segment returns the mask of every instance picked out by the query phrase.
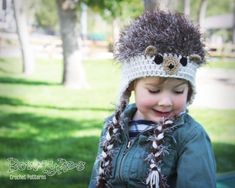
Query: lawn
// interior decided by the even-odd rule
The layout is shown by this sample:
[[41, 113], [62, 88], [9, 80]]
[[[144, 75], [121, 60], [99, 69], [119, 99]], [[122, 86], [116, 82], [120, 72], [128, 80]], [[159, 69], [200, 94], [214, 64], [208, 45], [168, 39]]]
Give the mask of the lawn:
[[228, 59], [224, 58], [210, 58], [206, 60], [210, 62], [206, 65], [206, 67], [211, 68], [215, 68], [230, 69], [235, 69], [235, 59], [229, 58], [231, 59], [226, 58]]
[[[33, 187], [37, 188], [42, 187], [54, 188], [71, 187], [87, 188], [92, 166], [96, 155], [99, 136], [104, 118], [110, 114], [114, 108], [117, 95], [117, 90], [119, 86], [119, 67], [110, 60], [89, 60], [85, 61], [85, 66], [87, 74], [87, 79], [89, 83], [89, 88], [81, 90], [74, 90], [66, 88], [60, 85], [62, 66], [62, 62], [58, 60], [49, 60], [41, 59], [37, 60], [36, 71], [34, 75], [30, 77], [26, 77], [20, 74], [21, 66], [19, 59], [11, 58], [0, 58], [0, 65], [0, 158], [0, 175], [1, 187], [17, 187], [26, 188]], [[216, 156], [218, 173], [226, 172], [235, 170], [235, 139], [234, 135], [235, 129], [235, 110], [227, 110], [190, 108], [190, 113], [202, 123], [210, 136], [212, 141]]]

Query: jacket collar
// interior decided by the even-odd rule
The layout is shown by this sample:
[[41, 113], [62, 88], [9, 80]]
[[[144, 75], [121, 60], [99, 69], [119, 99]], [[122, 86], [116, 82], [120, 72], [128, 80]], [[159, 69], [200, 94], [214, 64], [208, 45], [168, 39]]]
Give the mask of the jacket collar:
[[[127, 128], [128, 128], [129, 123], [132, 119], [137, 110], [136, 104], [134, 102], [133, 104], [129, 104], [125, 110], [123, 114], [123, 117], [120, 119], [123, 119], [122, 125], [124, 129]], [[182, 114], [178, 117], [175, 119], [174, 123], [174, 127], [177, 127], [184, 124], [185, 120], [185, 118], [184, 118], [187, 113], [187, 110], [186, 112]]]
[[[134, 115], [137, 110], [136, 104], [134, 102], [133, 104], [129, 104], [125, 110], [123, 114], [122, 121], [120, 122], [121, 124], [121, 126], [124, 132], [123, 132], [126, 137], [128, 137], [128, 129], [129, 123], [132, 119]], [[177, 118], [175, 119], [173, 127], [174, 127], [174, 129], [179, 127], [180, 126], [184, 124], [185, 120], [185, 118], [184, 118], [187, 114], [187, 110], [186, 112], [182, 114]], [[149, 132], [154, 128], [152, 128], [148, 130], [139, 135], [138, 140], [139, 144], [147, 143], [145, 142], [148, 141], [148, 136], [143, 133], [145, 133]]]

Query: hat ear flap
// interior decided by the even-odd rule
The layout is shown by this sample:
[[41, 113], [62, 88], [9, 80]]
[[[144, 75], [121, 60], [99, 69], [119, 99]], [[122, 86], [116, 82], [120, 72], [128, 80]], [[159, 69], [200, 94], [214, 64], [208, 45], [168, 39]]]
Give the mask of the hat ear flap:
[[197, 54], [193, 54], [189, 56], [189, 60], [197, 63], [200, 63], [202, 60], [201, 56], [200, 56]]
[[145, 56], [153, 57], [153, 56], [157, 55], [158, 51], [156, 47], [151, 45], [150, 44], [147, 48], [146, 46], [145, 53], [144, 51]]

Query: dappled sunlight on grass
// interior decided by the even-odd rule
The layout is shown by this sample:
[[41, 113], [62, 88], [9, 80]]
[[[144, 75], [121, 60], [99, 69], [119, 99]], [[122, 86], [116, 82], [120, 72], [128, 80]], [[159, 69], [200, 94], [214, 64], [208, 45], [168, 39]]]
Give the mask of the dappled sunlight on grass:
[[230, 110], [222, 109], [224, 110], [214, 109], [206, 109], [198, 108], [196, 109], [191, 109], [190, 112], [204, 127], [210, 136], [212, 142], [221, 142], [235, 145], [235, 139], [234, 135], [235, 129], [235, 110]]
[[[85, 132], [89, 130], [95, 131], [93, 130], [101, 127], [102, 122], [99, 122], [99, 120], [91, 120], [93, 119], [76, 121], [71, 119], [65, 118], [41, 116], [30, 113], [14, 113], [8, 114], [1, 112], [2, 120], [6, 123], [0, 127], [1, 132], [0, 135], [5, 137], [12, 138], [26, 138], [28, 137], [35, 140], [44, 141], [51, 140], [55, 140], [59, 138], [66, 138], [71, 136], [75, 131], [78, 136], [78, 132], [83, 131]], [[82, 136], [81, 132], [79, 136]]]
[[73, 137], [81, 137], [96, 136], [100, 136], [101, 130], [99, 129], [93, 129], [88, 132], [87, 130], [72, 132], [71, 135]]
[[[13, 185], [19, 187], [49, 187], [86, 187], [89, 181], [91, 169], [96, 155], [99, 136], [104, 118], [110, 114], [114, 107], [112, 103], [114, 100], [113, 96], [109, 95], [110, 91], [104, 95], [100, 95], [103, 91], [107, 92], [106, 85], [102, 84], [104, 78], [95, 78], [95, 83], [91, 83], [92, 88], [84, 90], [74, 90], [66, 89], [62, 86], [58, 85], [59, 80], [55, 80], [55, 77], [51, 77], [50, 72], [46, 73], [44, 72], [42, 77], [35, 75], [34, 78], [25, 78], [20, 75], [18, 77], [8, 74], [0, 75], [0, 92], [1, 90], [0, 99], [1, 111], [0, 116], [1, 122], [0, 131], [0, 147], [1, 151], [0, 172], [0, 179], [5, 188]], [[10, 156], [23, 161], [32, 161], [55, 160], [59, 158], [75, 161], [84, 161], [86, 165], [84, 170], [80, 172], [72, 171], [50, 177], [43, 181], [9, 180], [9, 174], [6, 173], [9, 167], [7, 160]], [[39, 70], [45, 70], [46, 63], [39, 62]], [[16, 172], [16, 174], [35, 174], [32, 171], [28, 172]], [[8, 62], [16, 67], [17, 60]], [[61, 66], [59, 63], [53, 64], [49, 66]], [[57, 69], [50, 69], [54, 71]], [[109, 104], [105, 106], [102, 104]]]
[[2, 158], [4, 159], [0, 159], [0, 177], [10, 178], [9, 177], [9, 172], [8, 174], [9, 168], [9, 163], [6, 158]]
[[233, 144], [223, 143], [215, 142], [214, 141], [213, 146], [215, 153], [217, 165], [217, 170], [219, 173], [233, 171], [235, 170], [234, 168], [235, 162], [234, 164], [235, 148], [235, 144]]

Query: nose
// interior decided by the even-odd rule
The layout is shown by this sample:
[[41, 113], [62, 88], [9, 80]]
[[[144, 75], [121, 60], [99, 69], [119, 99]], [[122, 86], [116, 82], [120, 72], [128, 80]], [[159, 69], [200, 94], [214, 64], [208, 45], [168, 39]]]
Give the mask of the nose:
[[163, 94], [159, 100], [158, 105], [160, 106], [169, 107], [167, 106], [172, 106], [172, 101], [170, 95], [165, 94], [164, 96]]

